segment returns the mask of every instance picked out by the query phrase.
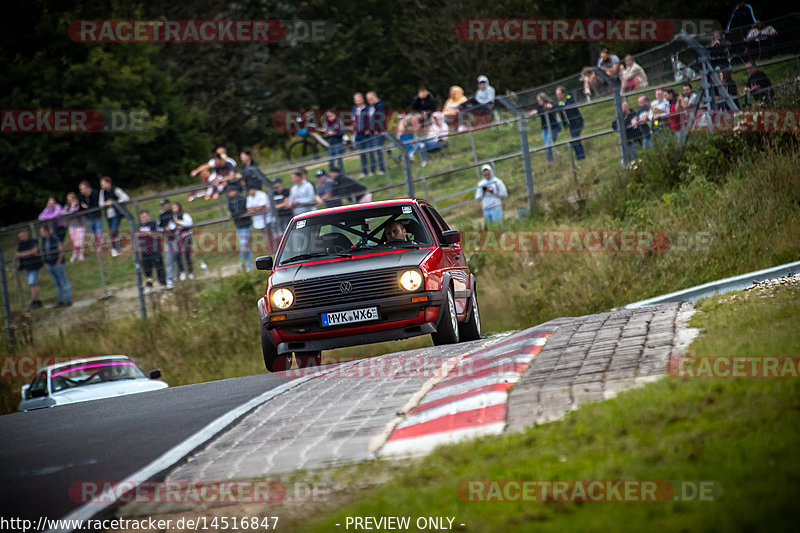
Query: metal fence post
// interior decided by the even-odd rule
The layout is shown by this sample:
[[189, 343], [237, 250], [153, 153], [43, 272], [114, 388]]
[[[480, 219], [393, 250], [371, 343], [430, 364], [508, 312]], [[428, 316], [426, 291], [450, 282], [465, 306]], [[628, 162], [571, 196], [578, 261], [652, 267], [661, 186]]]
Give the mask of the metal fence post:
[[611, 87], [614, 101], [614, 107], [619, 133], [621, 160], [622, 167], [625, 168], [630, 159], [627, 135], [623, 116], [621, 108], [622, 98], [620, 91], [620, 86], [619, 82], [613, 79], [604, 71], [599, 67], [593, 67], [594, 71]]
[[400, 150], [403, 161], [403, 165], [407, 188], [407, 191], [409, 198], [415, 197], [413, 177], [411, 166], [411, 161], [410, 161], [408, 148], [404, 144], [389, 133], [383, 133], [382, 135], [390, 140], [394, 147]]
[[13, 316], [10, 309], [10, 305], [6, 274], [6, 265], [3, 252], [0, 249], [0, 287], [2, 291], [2, 295], [4, 311], [4, 316], [7, 339], [7, 345], [10, 353], [14, 353], [15, 347], [15, 342], [13, 324]]
[[143, 320], [147, 320], [147, 315], [142, 284], [142, 270], [136, 244], [136, 225], [135, 227], [136, 218], [130, 212], [130, 211], [116, 200], [112, 200], [114, 207], [128, 219], [130, 227], [132, 240], [132, 252], [136, 277], [140, 313]]
[[521, 110], [511, 103], [506, 96], [501, 96], [496, 99], [514, 113], [518, 121], [518, 130], [519, 132], [523, 166], [525, 175], [526, 187], [528, 195], [528, 207], [529, 213], [533, 213], [534, 197], [534, 184], [532, 174], [532, 168], [530, 158], [530, 152], [527, 125], [527, 118]]

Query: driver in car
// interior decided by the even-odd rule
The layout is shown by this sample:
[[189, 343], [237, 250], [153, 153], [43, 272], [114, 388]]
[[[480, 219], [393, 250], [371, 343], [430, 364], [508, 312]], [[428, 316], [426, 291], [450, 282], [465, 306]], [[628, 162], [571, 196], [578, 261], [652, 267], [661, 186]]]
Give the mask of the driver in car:
[[387, 242], [396, 241], [407, 241], [407, 232], [403, 224], [398, 221], [394, 221], [388, 225], [385, 231], [385, 234]]

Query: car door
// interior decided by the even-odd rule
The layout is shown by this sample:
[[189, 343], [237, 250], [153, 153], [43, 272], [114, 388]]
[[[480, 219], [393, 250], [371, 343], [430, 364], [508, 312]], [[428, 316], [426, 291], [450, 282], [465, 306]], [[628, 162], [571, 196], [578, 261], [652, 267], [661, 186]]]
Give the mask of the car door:
[[25, 410], [32, 410], [49, 407], [54, 405], [49, 388], [49, 379], [47, 369], [43, 369], [34, 379], [26, 392], [26, 396], [23, 400], [23, 405], [21, 407]]
[[444, 231], [449, 231], [450, 229], [446, 222], [436, 210], [427, 204], [420, 205], [433, 226], [445, 258], [445, 263], [453, 281], [454, 291], [454, 296], [456, 303], [457, 314], [462, 315], [465, 311], [469, 294], [469, 272], [464, 254], [460, 243], [456, 243], [449, 245], [444, 244], [442, 235]]

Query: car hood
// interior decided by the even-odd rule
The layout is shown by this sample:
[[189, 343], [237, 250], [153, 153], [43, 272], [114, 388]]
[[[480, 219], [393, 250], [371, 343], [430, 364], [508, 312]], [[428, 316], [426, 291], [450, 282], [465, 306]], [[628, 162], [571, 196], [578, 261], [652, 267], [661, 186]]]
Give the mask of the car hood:
[[361, 256], [355, 256], [350, 259], [311, 264], [300, 264], [272, 271], [272, 285], [277, 286], [295, 282], [310, 280], [315, 278], [351, 274], [361, 271], [370, 271], [397, 268], [412, 268], [418, 266], [431, 251], [430, 247], [423, 249], [412, 249], [399, 252], [389, 252], [380, 254]]
[[132, 380], [122, 380], [114, 382], [92, 384], [82, 387], [77, 387], [55, 393], [52, 395], [57, 405], [79, 402], [137, 393], [167, 388], [168, 384], [163, 381], [143, 378]]

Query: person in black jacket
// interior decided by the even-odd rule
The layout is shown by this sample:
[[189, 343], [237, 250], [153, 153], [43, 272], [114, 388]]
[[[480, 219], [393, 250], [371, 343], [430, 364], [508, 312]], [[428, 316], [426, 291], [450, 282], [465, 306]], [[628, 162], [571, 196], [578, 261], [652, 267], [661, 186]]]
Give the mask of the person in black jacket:
[[[161, 228], [160, 224], [152, 220], [147, 210], [143, 210], [139, 212], [139, 218], [140, 222], [136, 236], [136, 248], [140, 255], [141, 264], [146, 278], [144, 293], [149, 294], [153, 292], [152, 271], [156, 271], [159, 283], [166, 289], [170, 289], [173, 287], [168, 284], [162, 256]], [[162, 205], [165, 205], [162, 199]]]
[[66, 276], [64, 250], [61, 241], [56, 234], [51, 233], [47, 225], [40, 226], [40, 234], [42, 238], [42, 258], [48, 272], [52, 278], [57, 290], [58, 303], [55, 307], [67, 307], [72, 305], [72, 299], [71, 288]]
[[226, 189], [228, 197], [228, 206], [230, 215], [236, 228], [237, 238], [239, 243], [240, 261], [243, 269], [249, 272], [253, 269], [253, 261], [252, 252], [250, 246], [251, 233], [252, 229], [251, 216], [247, 215], [246, 199], [240, 194], [238, 188], [229, 185]]
[[[580, 138], [584, 125], [584, 120], [580, 111], [577, 107], [573, 97], [568, 93], [564, 87], [558, 86], [555, 93], [557, 102], [556, 106], [562, 118], [562, 123], [566, 124], [569, 128], [572, 139]], [[570, 144], [574, 150], [577, 160], [581, 160], [585, 159], [585, 152], [581, 140], [571, 141]]]
[[[640, 129], [637, 125], [637, 113], [631, 109], [627, 101], [622, 101], [621, 108], [623, 116], [623, 120], [627, 138], [629, 153], [631, 159], [636, 159], [637, 155], [634, 146], [634, 142], [641, 146], [642, 142], [642, 133]], [[618, 121], [616, 119], [612, 124], [612, 128], [616, 131], [619, 131]]]
[[93, 189], [88, 181], [84, 180], [79, 183], [79, 193], [78, 198], [81, 211], [86, 211], [86, 218], [89, 231], [93, 236], [95, 247], [97, 247], [102, 238], [103, 229], [102, 212], [99, 206], [99, 192]]
[[31, 239], [28, 231], [23, 229], [19, 231], [18, 236], [19, 241], [18, 245], [18, 249], [15, 255], [19, 270], [25, 272], [27, 283], [30, 289], [32, 302], [29, 307], [30, 310], [41, 308], [40, 292], [38, 284], [38, 278], [39, 272], [43, 265], [36, 239]]
[[246, 150], [240, 153], [240, 159], [242, 163], [242, 169], [240, 173], [245, 183], [245, 190], [249, 190], [254, 187], [258, 190], [262, 190], [262, 185], [265, 183], [271, 186], [270, 182], [259, 168], [257, 162], [254, 160], [250, 151]]
[[397, 134], [398, 138], [404, 135], [410, 125], [415, 137], [419, 137], [424, 123], [429, 120], [433, 112], [438, 110], [437, 104], [435, 98], [425, 86], [421, 86], [418, 90], [417, 94], [412, 101], [410, 107], [411, 111], [399, 122]]
[[383, 103], [374, 91], [370, 91], [366, 95], [368, 105], [363, 112], [366, 113], [365, 128], [365, 137], [368, 147], [374, 150], [369, 153], [370, 163], [370, 173], [376, 173], [376, 155], [377, 155], [379, 174], [384, 176], [385, 172], [384, 156], [382, 148], [385, 141], [383, 134], [386, 132], [386, 114], [385, 107]]
[[331, 177], [333, 182], [333, 198], [340, 199], [349, 199], [353, 204], [358, 203], [366, 203], [372, 201], [372, 194], [368, 192], [367, 187], [355, 180], [345, 175], [340, 168], [334, 168], [331, 173]]

